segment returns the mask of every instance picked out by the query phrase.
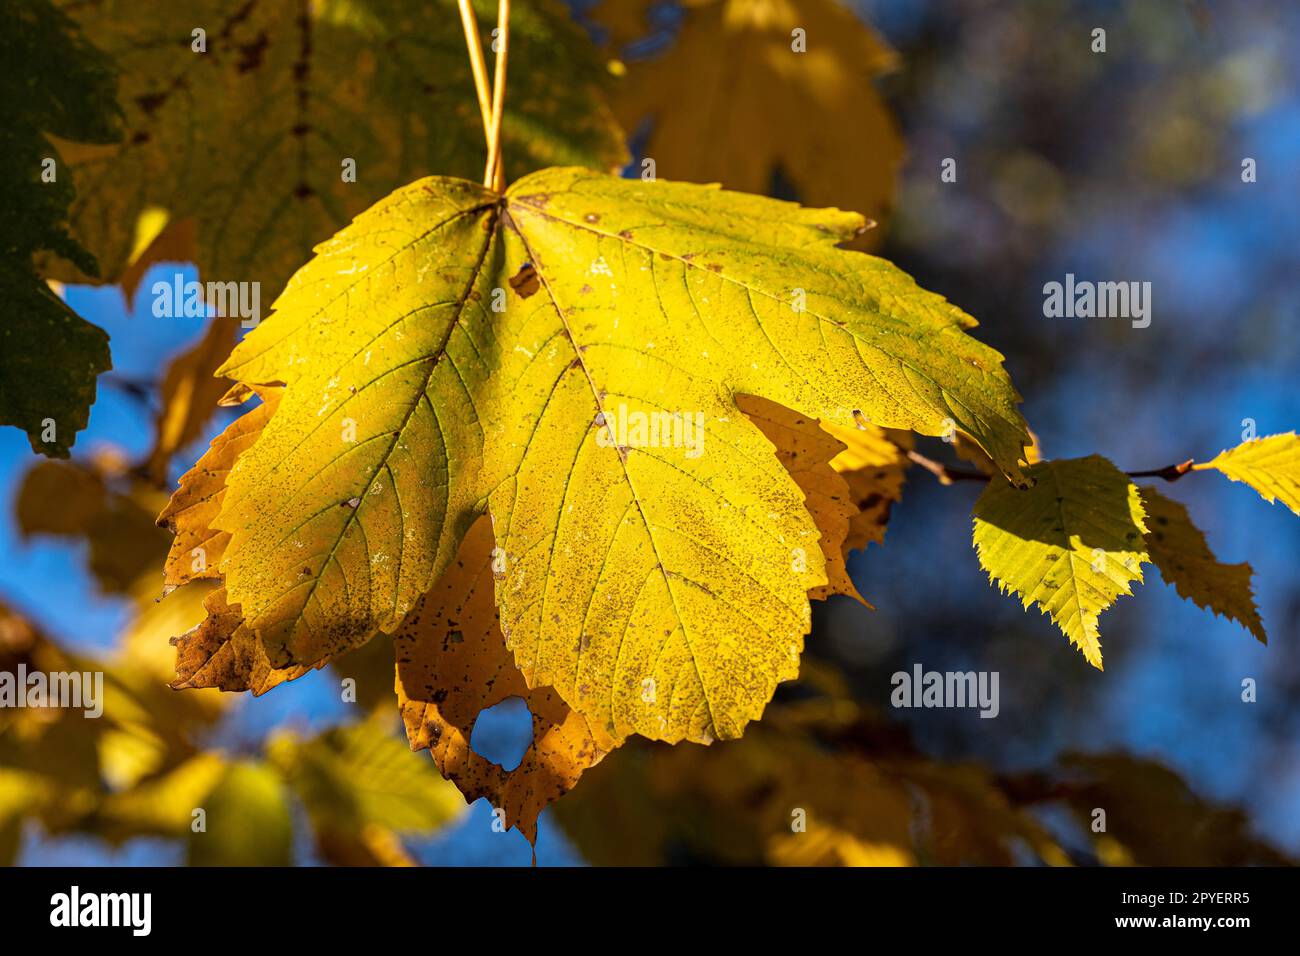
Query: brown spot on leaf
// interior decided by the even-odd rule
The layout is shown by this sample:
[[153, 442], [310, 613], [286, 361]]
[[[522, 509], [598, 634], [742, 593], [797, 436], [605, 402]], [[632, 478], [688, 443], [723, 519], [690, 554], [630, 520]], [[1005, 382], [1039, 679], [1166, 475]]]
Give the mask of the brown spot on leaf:
[[241, 57], [236, 65], [238, 72], [243, 73], [249, 72], [260, 66], [265, 51], [268, 45], [268, 37], [264, 30], [258, 35], [257, 39], [249, 43], [237, 46]]
[[160, 92], [158, 93], [146, 94], [136, 97], [136, 102], [144, 113], [152, 115], [158, 107], [164, 103], [168, 96], [168, 92]]
[[540, 281], [536, 271], [531, 263], [524, 263], [515, 275], [509, 279], [509, 283], [512, 288], [522, 299], [526, 299], [538, 291]]

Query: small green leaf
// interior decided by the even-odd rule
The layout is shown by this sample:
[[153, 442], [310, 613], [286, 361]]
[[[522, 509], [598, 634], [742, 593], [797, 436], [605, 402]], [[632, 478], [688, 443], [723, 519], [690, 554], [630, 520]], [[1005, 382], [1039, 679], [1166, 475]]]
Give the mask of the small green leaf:
[[1103, 668], [1097, 620], [1119, 595], [1131, 593], [1130, 582], [1142, 580], [1141, 563], [1150, 560], [1143, 538], [1146, 528], [1140, 492], [1136, 485], [1105, 458], [1092, 456], [1080, 459], [1044, 462], [1028, 467], [1027, 474], [1037, 482], [1030, 490], [1016, 490], [999, 478], [993, 479], [974, 507], [974, 542], [981, 565], [1004, 593], [1015, 591], [1024, 605], [1037, 604], [1096, 668]]
[[1196, 470], [1216, 469], [1231, 479], [1248, 485], [1271, 503], [1279, 500], [1295, 513], [1300, 515], [1300, 438], [1293, 431], [1252, 440], [1222, 452], [1210, 462], [1194, 466]]

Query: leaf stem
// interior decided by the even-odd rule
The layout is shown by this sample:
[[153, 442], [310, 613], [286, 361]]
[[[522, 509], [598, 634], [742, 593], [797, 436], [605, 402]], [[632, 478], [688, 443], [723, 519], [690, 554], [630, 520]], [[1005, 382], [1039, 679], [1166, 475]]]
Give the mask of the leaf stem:
[[458, 0], [459, 10], [469, 55], [488, 153], [491, 154], [491, 128], [492, 120], [491, 93], [488, 83], [487, 69], [475, 16], [470, 0]]
[[483, 185], [500, 190], [504, 187], [504, 175], [502, 155], [501, 130], [506, 84], [506, 76], [509, 34], [510, 0], [498, 0], [498, 24], [495, 46], [496, 54], [491, 117], [491, 124], [488, 134], [488, 154]]

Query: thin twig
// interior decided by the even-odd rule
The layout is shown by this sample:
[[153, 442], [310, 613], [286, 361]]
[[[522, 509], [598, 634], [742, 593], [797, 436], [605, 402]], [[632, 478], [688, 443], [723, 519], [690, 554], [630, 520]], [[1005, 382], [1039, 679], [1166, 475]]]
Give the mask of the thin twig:
[[988, 481], [989, 475], [982, 472], [954, 468], [929, 458], [913, 450], [909, 450], [906, 455], [912, 462], [922, 467], [933, 474], [942, 484], [947, 485], [959, 480]]
[[[988, 481], [990, 476], [983, 472], [953, 467], [932, 459], [913, 450], [908, 450], [906, 455], [909, 460], [933, 474], [941, 484], [950, 485], [957, 481]], [[1193, 469], [1194, 459], [1189, 459], [1181, 463], [1170, 465], [1160, 469], [1124, 472], [1129, 478], [1157, 477], [1169, 482], [1175, 482]]]
[[491, 148], [490, 134], [491, 126], [491, 92], [488, 85], [487, 69], [475, 16], [470, 0], [459, 0], [459, 9], [470, 60], [486, 143], [490, 156]]
[[1181, 463], [1167, 466], [1161, 469], [1142, 471], [1131, 471], [1125, 473], [1130, 477], [1158, 477], [1170, 482], [1176, 481], [1193, 469], [1194, 459], [1189, 459]]
[[491, 124], [488, 137], [489, 153], [485, 170], [484, 185], [499, 190], [504, 186], [504, 176], [502, 155], [501, 130], [506, 84], [507, 57], [509, 44], [509, 28], [510, 0], [498, 0], [498, 24], [496, 40], [496, 56], [493, 89]]

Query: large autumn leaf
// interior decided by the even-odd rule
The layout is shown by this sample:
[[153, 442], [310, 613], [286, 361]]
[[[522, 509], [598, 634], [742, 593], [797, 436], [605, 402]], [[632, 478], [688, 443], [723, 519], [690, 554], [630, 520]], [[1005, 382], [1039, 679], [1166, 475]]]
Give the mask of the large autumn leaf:
[[0, 126], [0, 199], [5, 213], [0, 219], [0, 294], [5, 300], [6, 317], [0, 324], [0, 425], [14, 425], [26, 431], [33, 451], [66, 459], [77, 432], [85, 427], [96, 392], [96, 377], [111, 366], [107, 334], [79, 317], [46, 285], [34, 265], [33, 256], [56, 254], [75, 264], [81, 273], [95, 274], [96, 260], [69, 235], [65, 220], [74, 197], [71, 174], [46, 134], [102, 144], [120, 137], [112, 66], [49, 2], [5, 2], [0, 7], [5, 26], [0, 33], [0, 100], [6, 104], [6, 119]]
[[[904, 147], [894, 121], [872, 81], [895, 65], [895, 53], [840, 0], [685, 0], [680, 30], [668, 51], [628, 57], [626, 79], [614, 92], [615, 109], [629, 132], [649, 124], [642, 152], [655, 161], [658, 176], [702, 182], [719, 182], [731, 189], [767, 194], [777, 182], [808, 204], [847, 206], [879, 219], [890, 207]], [[605, 0], [595, 10], [596, 19], [611, 22], [616, 41], [648, 32], [644, 20], [637, 31], [634, 16], [652, 6], [644, 0]]]
[[262, 401], [228, 426], [212, 440], [209, 447], [192, 468], [183, 475], [175, 492], [157, 520], [158, 525], [171, 531], [174, 535], [164, 568], [164, 588], [168, 591], [192, 581], [216, 577], [218, 566], [229, 540], [229, 535], [212, 528], [212, 521], [220, 511], [228, 474], [238, 457], [256, 442], [278, 405], [282, 389], [276, 388], [261, 388], [257, 391]]
[[882, 260], [834, 247], [861, 229], [862, 217], [693, 185], [616, 179], [580, 169], [554, 169], [524, 177], [502, 197], [468, 181], [429, 177], [398, 191], [327, 242], [289, 284], [270, 317], [240, 344], [218, 374], [249, 384], [286, 383], [287, 391], [259, 439], [230, 468], [214, 530], [230, 534], [220, 564], [227, 592], [277, 668], [312, 665], [399, 624], [448, 564], [475, 516], [489, 510], [505, 567], [496, 589], [502, 629], [529, 686], [548, 685], [614, 743], [632, 732], [673, 741], [735, 736], [761, 711], [777, 683], [794, 675], [809, 619], [807, 591], [827, 583], [819, 530], [768, 438], [736, 408], [736, 394], [753, 394], [824, 422], [851, 428], [859, 421], [935, 435], [955, 421], [1017, 483], [1025, 429], [999, 354], [964, 334], [974, 321]]
[[[240, 3], [216, 0], [161, 4], [148, 0], [62, 0], [71, 14], [121, 66], [126, 138], [119, 147], [71, 152], [78, 197], [71, 214], [75, 234], [98, 257], [104, 279], [115, 282], [133, 260], [141, 216], [163, 214], [168, 222], [193, 224], [200, 276], [213, 281], [261, 281], [264, 304], [309, 256], [314, 243], [399, 186], [429, 172], [479, 176], [485, 157], [480, 119], [455, 0], [262, 0]], [[601, 95], [606, 75], [590, 43], [556, 1], [517, 4], [511, 19], [511, 80], [531, 93], [507, 103], [503, 124], [508, 173], [514, 177], [549, 164], [580, 164], [608, 170], [624, 162], [623, 138]], [[478, 0], [481, 19], [495, 15], [495, 3]], [[58, 275], [78, 280], [80, 271], [63, 266]], [[345, 162], [355, 162], [353, 182], [345, 180]], [[204, 31], [202, 52], [195, 50], [197, 29]]]
[[[429, 749], [438, 768], [470, 801], [483, 796], [504, 813], [504, 822], [536, 841], [538, 814], [605, 754], [585, 718], [571, 710], [551, 688], [529, 687], [514, 662], [499, 626], [494, 598], [494, 537], [486, 515], [465, 535], [455, 561], [409, 615], [389, 643], [375, 638], [362, 649], [334, 662], [343, 671], [357, 652], [378, 666], [386, 657], [390, 694], [394, 651], [397, 662], [396, 696], [413, 749]], [[808, 508], [822, 532], [820, 542], [830, 583], [809, 593], [813, 598], [839, 592], [857, 596], [843, 568], [851, 496], [845, 480], [829, 463], [846, 447], [812, 422], [768, 401], [751, 396], [738, 396], [740, 406], [776, 445], [776, 455], [804, 493]], [[196, 557], [219, 557], [229, 536], [214, 535], [207, 522], [218, 513], [227, 475], [236, 458], [255, 442], [279, 399], [277, 389], [261, 389], [264, 401], [227, 428], [181, 483], [161, 520], [177, 533], [165, 576], [169, 587], [216, 575], [215, 567]], [[308, 672], [309, 668], [272, 669], [262, 644], [246, 627], [239, 607], [229, 605], [221, 587], [206, 594], [207, 619], [176, 639], [176, 688], [215, 687], [259, 693]], [[474, 752], [469, 740], [481, 712], [512, 696], [524, 700], [532, 715], [534, 740], [517, 767], [508, 771]], [[336, 851], [358, 850], [360, 843], [343, 839], [335, 828], [328, 845]], [[191, 586], [178, 592], [181, 598], [196, 593]]]

